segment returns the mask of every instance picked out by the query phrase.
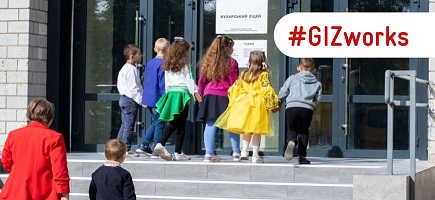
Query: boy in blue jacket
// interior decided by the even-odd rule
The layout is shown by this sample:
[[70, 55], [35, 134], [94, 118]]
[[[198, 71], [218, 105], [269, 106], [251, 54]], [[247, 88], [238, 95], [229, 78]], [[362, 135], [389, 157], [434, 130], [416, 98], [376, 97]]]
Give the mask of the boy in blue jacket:
[[160, 38], [156, 40], [154, 50], [157, 55], [147, 63], [145, 72], [144, 73], [144, 90], [142, 100], [142, 104], [146, 106], [151, 116], [151, 125], [147, 130], [139, 149], [136, 149], [136, 153], [142, 153], [149, 156], [152, 158], [158, 159], [159, 157], [157, 154], [152, 152], [150, 145], [152, 139], [154, 138], [154, 146], [160, 141], [164, 126], [164, 122], [159, 120], [159, 114], [156, 110], [157, 108], [156, 103], [165, 93], [165, 78], [164, 71], [161, 67], [163, 63], [163, 57], [170, 44], [168, 40], [164, 38]]

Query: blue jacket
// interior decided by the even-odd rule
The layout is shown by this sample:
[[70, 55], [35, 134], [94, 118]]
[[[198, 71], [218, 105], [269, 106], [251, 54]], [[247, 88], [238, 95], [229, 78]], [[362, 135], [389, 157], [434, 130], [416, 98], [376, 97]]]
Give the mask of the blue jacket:
[[278, 97], [282, 103], [285, 99], [286, 104], [286, 108], [293, 107], [299, 107], [311, 109], [313, 110], [316, 105], [318, 104], [321, 97], [322, 89], [322, 85], [316, 78], [313, 74], [307, 71], [302, 71], [298, 73], [289, 77], [281, 88]]
[[144, 87], [142, 100], [142, 104], [147, 106], [150, 107], [156, 107], [156, 104], [160, 97], [164, 95], [165, 93], [165, 81], [164, 70], [160, 69], [163, 63], [163, 59], [155, 57], [148, 62], [144, 74]]

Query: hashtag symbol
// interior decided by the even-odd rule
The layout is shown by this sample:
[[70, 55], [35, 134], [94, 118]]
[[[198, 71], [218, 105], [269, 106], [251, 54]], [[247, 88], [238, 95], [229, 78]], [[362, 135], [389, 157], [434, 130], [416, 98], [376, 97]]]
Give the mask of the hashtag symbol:
[[305, 39], [304, 35], [307, 33], [304, 31], [303, 30], [303, 26], [294, 26], [294, 30], [289, 32], [290, 34], [290, 38], [289, 36], [288, 40], [292, 41], [292, 46], [295, 46], [296, 41], [297, 42], [297, 46], [300, 46], [301, 41], [304, 40], [306, 40]]

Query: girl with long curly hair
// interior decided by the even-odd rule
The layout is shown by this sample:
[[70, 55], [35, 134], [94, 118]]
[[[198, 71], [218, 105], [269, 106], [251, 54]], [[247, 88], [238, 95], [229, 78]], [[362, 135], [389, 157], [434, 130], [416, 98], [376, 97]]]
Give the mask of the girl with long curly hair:
[[[181, 37], [175, 37], [167, 52], [164, 56], [164, 61], [162, 67], [165, 71], [165, 88], [166, 92], [159, 100], [156, 104], [158, 113], [160, 113], [159, 120], [168, 122], [166, 127], [158, 144], [155, 146], [154, 151], [163, 159], [168, 161], [175, 160], [182, 161], [192, 159], [182, 152], [182, 148], [185, 132], [185, 126], [189, 110], [188, 102], [194, 95], [199, 102], [201, 99], [198, 94], [198, 88], [195, 82], [191, 76], [188, 60], [192, 45]], [[166, 150], [165, 145], [169, 138], [175, 130], [177, 130], [177, 134], [175, 146], [175, 151], [173, 156]]]
[[[197, 121], [205, 124], [204, 135], [204, 143], [206, 151], [204, 158], [204, 162], [219, 162], [219, 158], [215, 155], [214, 151], [216, 127], [214, 125], [216, 120], [226, 109], [229, 101], [228, 98], [228, 88], [237, 80], [239, 73], [238, 64], [236, 60], [231, 57], [233, 50], [234, 41], [226, 35], [220, 35], [215, 38], [202, 59], [199, 63], [200, 71], [200, 78], [198, 84], [199, 92], [204, 95], [204, 100], [200, 105], [197, 117]], [[231, 141], [233, 153], [232, 155], [234, 161], [240, 161], [240, 136], [230, 132]]]

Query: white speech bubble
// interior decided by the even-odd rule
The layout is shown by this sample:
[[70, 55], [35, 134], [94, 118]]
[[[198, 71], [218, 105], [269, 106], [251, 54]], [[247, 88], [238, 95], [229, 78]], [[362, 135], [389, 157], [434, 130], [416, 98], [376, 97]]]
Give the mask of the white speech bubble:
[[[435, 13], [291, 13], [281, 18], [275, 26], [274, 35], [275, 44], [281, 52], [290, 57], [311, 57], [324, 58], [343, 57], [366, 58], [418, 58], [435, 57], [435, 33], [429, 24], [435, 21]], [[306, 33], [302, 36], [306, 38], [300, 41], [299, 47], [297, 41], [288, 40], [293, 36], [289, 33], [295, 31], [295, 26], [298, 32], [302, 26]], [[301, 36], [297, 33], [293, 38]]]

